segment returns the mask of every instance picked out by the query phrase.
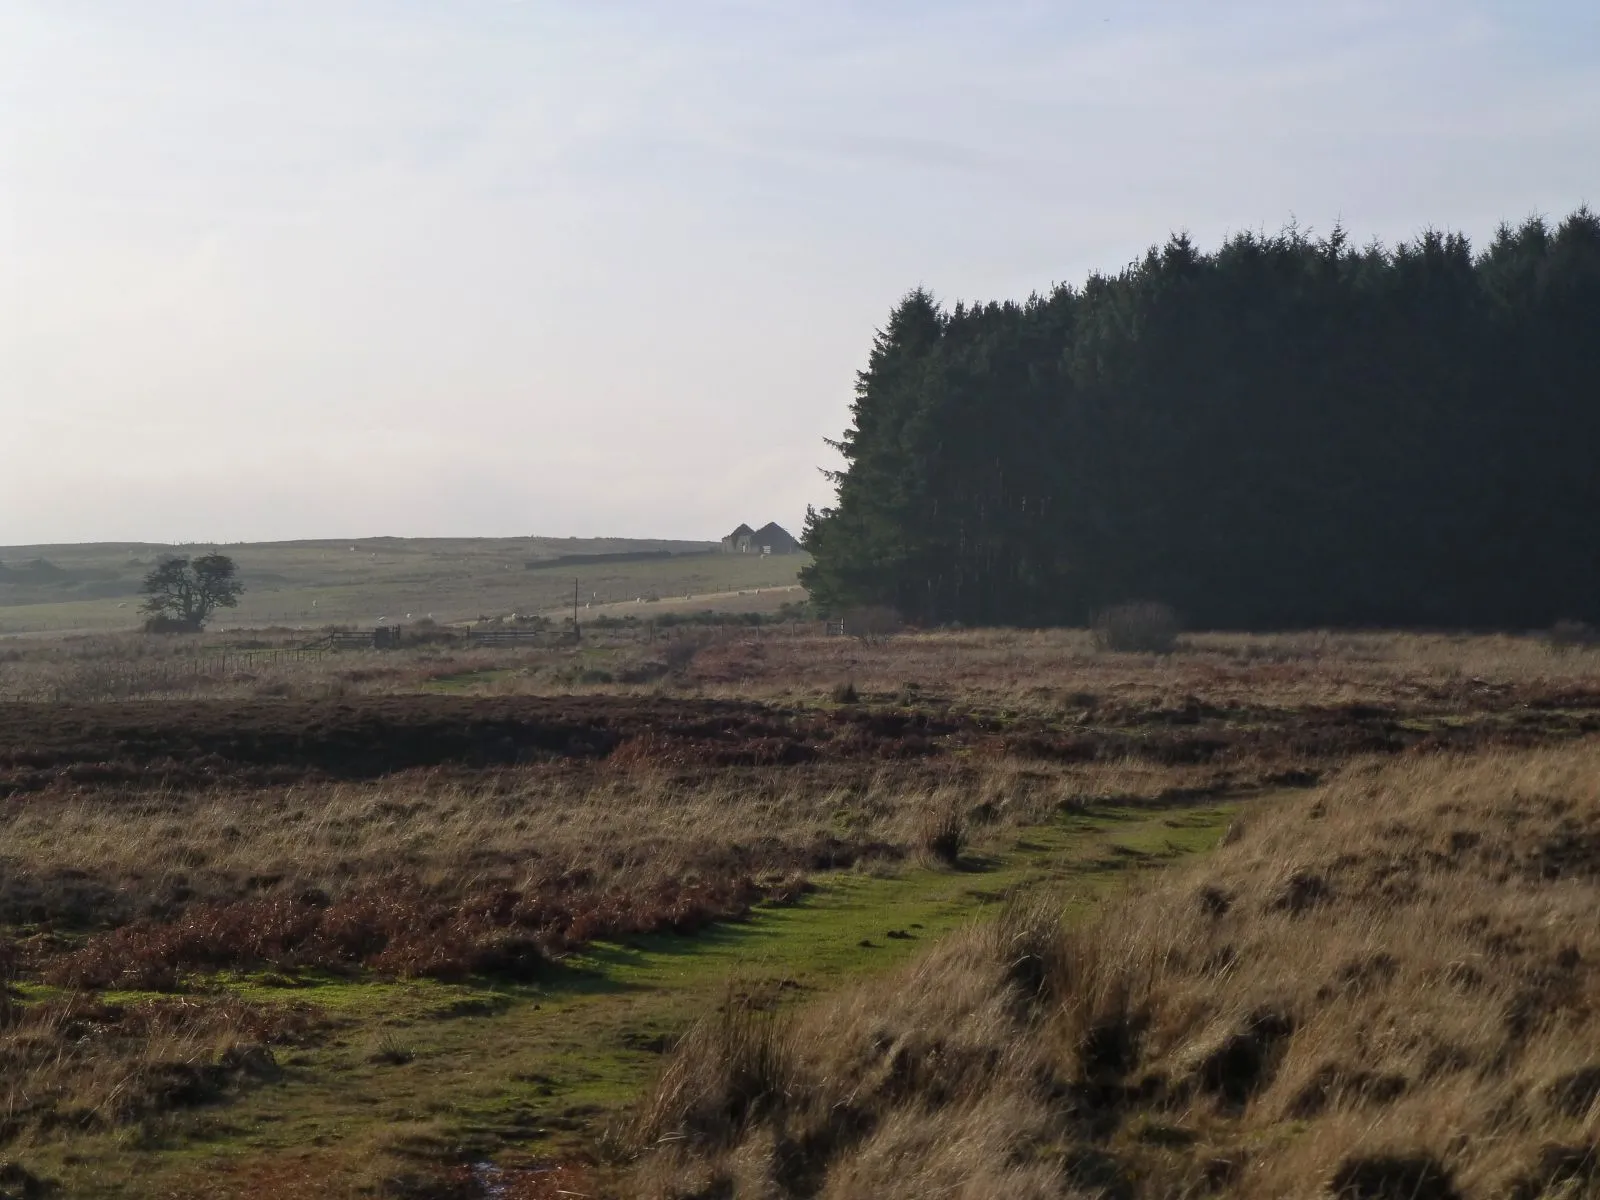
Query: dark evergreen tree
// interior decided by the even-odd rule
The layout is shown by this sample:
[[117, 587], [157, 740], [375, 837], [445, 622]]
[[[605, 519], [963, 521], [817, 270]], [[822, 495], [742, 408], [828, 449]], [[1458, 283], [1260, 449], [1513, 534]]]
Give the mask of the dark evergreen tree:
[[1259, 628], [1321, 625], [1542, 626], [1559, 617], [1600, 618], [1600, 219], [1581, 209], [1553, 228], [1539, 219], [1502, 229], [1480, 255], [1459, 235], [1431, 232], [1398, 247], [1353, 247], [1342, 228], [1316, 239], [1293, 227], [1273, 237], [1241, 233], [1209, 255], [1178, 235], [1120, 273], [1017, 303], [942, 307], [920, 289], [893, 310], [858, 381], [835, 506], [808, 515], [806, 582], [821, 607], [890, 604], [916, 622], [1081, 624], [1102, 607], [1135, 598], [1168, 602], [1198, 626]]

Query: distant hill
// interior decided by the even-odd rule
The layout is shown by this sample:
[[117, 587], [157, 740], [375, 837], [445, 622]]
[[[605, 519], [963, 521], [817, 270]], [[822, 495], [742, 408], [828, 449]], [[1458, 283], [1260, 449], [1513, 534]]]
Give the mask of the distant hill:
[[77, 569], [67, 569], [43, 557], [20, 561], [0, 559], [0, 605], [29, 604], [67, 599], [93, 599], [131, 595], [139, 590], [141, 577], [102, 567], [85, 566]]
[[239, 606], [218, 620], [218, 628], [279, 626], [311, 630], [334, 624], [366, 627], [427, 619], [455, 622], [571, 608], [576, 578], [582, 601], [594, 609], [651, 595], [732, 611], [761, 602], [759, 593], [794, 585], [803, 555], [782, 562], [719, 553], [721, 544], [708, 540], [532, 537], [514, 538], [425, 538], [371, 537], [232, 544], [112, 543], [0, 547], [0, 634], [128, 629], [138, 625], [138, 597], [144, 574], [165, 555], [221, 552], [235, 559], [246, 589]]
[[69, 573], [43, 557], [19, 563], [7, 563], [0, 558], [0, 582], [9, 583], [43, 583], [56, 582], [69, 578]]

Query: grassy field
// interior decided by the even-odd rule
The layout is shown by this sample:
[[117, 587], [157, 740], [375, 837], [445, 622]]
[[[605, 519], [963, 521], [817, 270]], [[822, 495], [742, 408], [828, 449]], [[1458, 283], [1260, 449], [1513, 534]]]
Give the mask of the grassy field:
[[1595, 1184], [1592, 933], [1600, 657], [1517, 637], [1193, 635], [1170, 657], [1105, 654], [1083, 632], [956, 631], [860, 641], [735, 620], [666, 630], [642, 623], [594, 626], [581, 646], [481, 647], [444, 635], [397, 650], [275, 658], [291, 634], [31, 637], [0, 645], [0, 874], [0, 1188], [116, 1197], [993, 1196], [1578, 1196]]
[[[640, 606], [644, 602], [682, 605], [686, 596], [698, 597], [698, 606], [740, 611], [761, 604], [755, 590], [792, 587], [804, 556], [737, 556], [712, 553], [715, 543], [631, 541], [618, 539], [374, 539], [356, 541], [265, 543], [216, 547], [237, 561], [246, 590], [238, 608], [218, 614], [217, 629], [279, 625], [308, 630], [331, 624], [405, 623], [427, 617], [446, 623], [528, 614], [569, 612], [576, 581], [582, 605]], [[98, 632], [137, 627], [140, 581], [164, 553], [206, 553], [212, 548], [105, 543], [67, 546], [0, 547], [0, 634]], [[565, 556], [666, 550], [673, 558], [527, 569], [527, 564]]]
[[627, 1190], [644, 1196], [1206, 1196], [1446, 1200], [1453, 1197], [1578, 1198], [1600, 1190], [1600, 1019], [1595, 1004], [1600, 948], [1594, 917], [1600, 898], [1600, 755], [1593, 746], [1363, 765], [1311, 794], [1253, 806], [1214, 856], [1073, 923], [1056, 903], [1015, 904], [992, 925], [957, 935], [887, 979], [862, 984], [795, 1014], [709, 1024], [681, 1050], [631, 1132], [640, 1156]]

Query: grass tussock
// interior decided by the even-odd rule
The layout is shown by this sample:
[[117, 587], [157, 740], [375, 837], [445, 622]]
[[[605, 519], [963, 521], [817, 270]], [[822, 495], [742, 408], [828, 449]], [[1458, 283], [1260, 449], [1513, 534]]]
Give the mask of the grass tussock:
[[0, 1021], [0, 1145], [25, 1144], [31, 1139], [157, 1121], [172, 1112], [212, 1104], [246, 1086], [278, 1077], [276, 1048], [299, 1044], [320, 1024], [309, 1007], [297, 1005], [253, 1005], [228, 997], [195, 1001], [162, 999], [110, 1004], [80, 995], [49, 1000], [8, 1004]]
[[[721, 1064], [740, 1058], [743, 1034], [710, 1031], [680, 1049], [639, 1126], [636, 1193], [656, 1197], [1185, 1196], [1411, 1198], [1574, 1197], [1600, 1194], [1600, 884], [1600, 749], [1588, 746], [1469, 759], [1421, 758], [1348, 772], [1336, 783], [1257, 814], [1203, 865], [1112, 904], [1086, 925], [1062, 925], [1059, 906], [1013, 905], [997, 923], [944, 943], [903, 974], [805, 1010], [766, 1034], [784, 1053], [767, 1060], [758, 1099]], [[707, 1124], [704, 1113], [736, 1114], [738, 1119]]]
[[966, 818], [956, 803], [952, 801], [941, 807], [933, 808], [925, 814], [917, 834], [917, 848], [925, 859], [944, 866], [955, 866], [959, 864], [962, 852], [967, 842]]
[[722, 1003], [684, 1036], [645, 1107], [637, 1114], [629, 1134], [636, 1144], [662, 1144], [687, 1138], [700, 1145], [731, 1146], [756, 1122], [782, 1104], [794, 1070], [790, 1024], [768, 1007], [730, 987]]

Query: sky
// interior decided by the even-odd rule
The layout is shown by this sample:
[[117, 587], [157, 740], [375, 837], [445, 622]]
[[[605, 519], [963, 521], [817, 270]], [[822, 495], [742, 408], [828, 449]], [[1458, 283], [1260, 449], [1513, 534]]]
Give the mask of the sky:
[[830, 502], [827, 468], [876, 329], [903, 293], [922, 285], [945, 301], [1015, 298], [1123, 265], [1177, 230], [1208, 246], [1239, 230], [1344, 226], [1356, 240], [1398, 241], [1439, 226], [1484, 239], [1500, 222], [1600, 203], [1600, 7], [1589, 0], [1078, 3], [1067, 0], [672, 0], [0, 0], [0, 544], [109, 540], [228, 542], [308, 537], [548, 535], [705, 538], [775, 519], [797, 532], [807, 505]]

